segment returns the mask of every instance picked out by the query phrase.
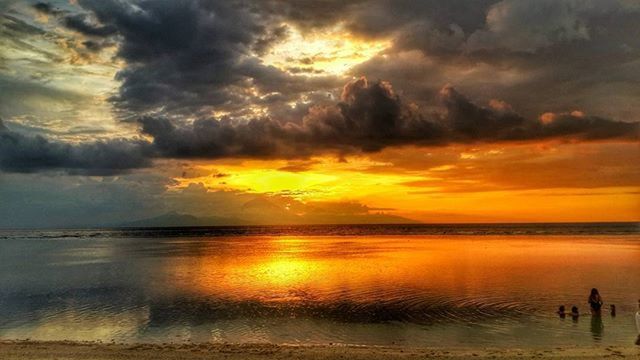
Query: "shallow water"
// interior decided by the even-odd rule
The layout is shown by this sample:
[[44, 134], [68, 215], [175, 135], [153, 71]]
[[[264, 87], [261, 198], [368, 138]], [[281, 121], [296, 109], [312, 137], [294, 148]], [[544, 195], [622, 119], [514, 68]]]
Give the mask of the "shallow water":
[[[557, 228], [541, 225], [515, 227], [479, 226], [407, 227], [318, 227], [132, 230], [3, 231], [0, 240], [0, 339], [93, 340], [128, 342], [201, 342], [210, 341], [296, 343], [400, 344], [410, 346], [551, 346], [569, 344], [632, 344], [638, 336], [633, 318], [640, 293], [640, 236], [635, 225], [589, 228], [574, 225]], [[605, 312], [601, 318], [589, 316], [586, 298], [592, 286], [599, 288], [605, 301]], [[583, 314], [577, 319], [561, 319], [554, 313], [560, 304], [577, 305]], [[617, 317], [608, 315], [609, 303], [617, 306]]]

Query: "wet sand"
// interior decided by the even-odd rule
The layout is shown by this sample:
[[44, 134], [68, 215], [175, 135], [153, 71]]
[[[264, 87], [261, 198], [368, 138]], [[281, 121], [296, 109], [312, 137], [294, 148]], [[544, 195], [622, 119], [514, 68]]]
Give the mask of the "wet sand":
[[415, 349], [398, 347], [347, 346], [339, 345], [311, 346], [296, 346], [261, 344], [126, 344], [82, 342], [0, 341], [0, 359], [9, 360], [51, 359], [64, 360], [82, 360], [149, 359], [169, 360], [178, 359], [226, 359], [230, 360], [275, 359], [299, 359], [303, 360], [338, 359], [358, 360], [435, 358], [440, 359], [591, 359], [615, 358], [640, 359], [640, 346], [621, 347], [617, 346], [587, 347], [577, 347], [567, 346], [541, 349], [460, 349], [426, 348]]

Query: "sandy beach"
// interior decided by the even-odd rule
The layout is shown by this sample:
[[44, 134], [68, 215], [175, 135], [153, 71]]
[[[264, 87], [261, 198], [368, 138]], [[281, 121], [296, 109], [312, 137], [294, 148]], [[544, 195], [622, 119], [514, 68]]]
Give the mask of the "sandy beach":
[[93, 360], [130, 359], [159, 359], [163, 360], [182, 359], [249, 359], [348, 359], [352, 360], [363, 359], [416, 359], [420, 358], [457, 359], [590, 359], [617, 358], [640, 359], [640, 346], [619, 347], [615, 346], [591, 347], [574, 347], [570, 346], [550, 348], [510, 349], [494, 349], [490, 348], [466, 349], [379, 347], [333, 345], [313, 346], [300, 346], [260, 344], [125, 344], [86, 342], [47, 342], [25, 341], [1, 341], [0, 346], [0, 358], [6, 360], [53, 359], [62, 360], [89, 359]]

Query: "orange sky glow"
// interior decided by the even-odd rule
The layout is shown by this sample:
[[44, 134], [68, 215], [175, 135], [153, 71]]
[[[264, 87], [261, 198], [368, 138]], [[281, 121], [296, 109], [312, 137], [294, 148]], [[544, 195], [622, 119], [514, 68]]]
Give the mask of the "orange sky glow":
[[318, 157], [307, 160], [235, 161], [201, 162], [194, 164], [179, 177], [172, 189], [179, 190], [192, 184], [202, 184], [210, 191], [237, 190], [270, 195], [284, 194], [302, 202], [357, 202], [386, 213], [390, 213], [424, 222], [568, 222], [595, 221], [638, 221], [640, 212], [639, 190], [640, 172], [633, 164], [640, 163], [640, 155], [635, 144], [548, 144], [463, 147], [453, 147], [444, 149], [404, 148], [388, 150], [378, 154], [340, 159], [335, 157]]

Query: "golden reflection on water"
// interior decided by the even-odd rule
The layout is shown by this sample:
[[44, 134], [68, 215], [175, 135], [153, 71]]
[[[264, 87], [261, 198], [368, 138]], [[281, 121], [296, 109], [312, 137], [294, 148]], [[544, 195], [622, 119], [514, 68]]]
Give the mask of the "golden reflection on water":
[[623, 281], [629, 281], [628, 289], [640, 289], [637, 276], [628, 274], [607, 272], [607, 263], [633, 264], [640, 259], [640, 250], [636, 244], [613, 240], [606, 242], [577, 237], [568, 242], [566, 237], [559, 239], [552, 237], [448, 237], [426, 236], [404, 237], [377, 236], [373, 237], [249, 237], [228, 242], [220, 241], [206, 243], [192, 256], [170, 258], [164, 268], [170, 281], [184, 291], [230, 299], [252, 299], [264, 301], [281, 301], [302, 300], [323, 301], [345, 299], [369, 301], [402, 295], [389, 289], [405, 288], [445, 296], [449, 295], [490, 297], [523, 291], [580, 293], [584, 288], [618, 286]]
[[[274, 342], [377, 344], [405, 343], [434, 346], [444, 341], [483, 344], [543, 344], [573, 342], [624, 342], [637, 333], [632, 322], [640, 292], [640, 236], [428, 236], [305, 236], [175, 237], [146, 241], [138, 239], [78, 244], [56, 251], [49, 265], [15, 273], [24, 277], [27, 290], [2, 298], [6, 319], [0, 320], [0, 339], [29, 338], [47, 340], [185, 341]], [[598, 287], [607, 305], [616, 304], [619, 316], [593, 320], [587, 312], [586, 298], [591, 287]], [[575, 322], [554, 315], [559, 304], [578, 305], [583, 315]]]

